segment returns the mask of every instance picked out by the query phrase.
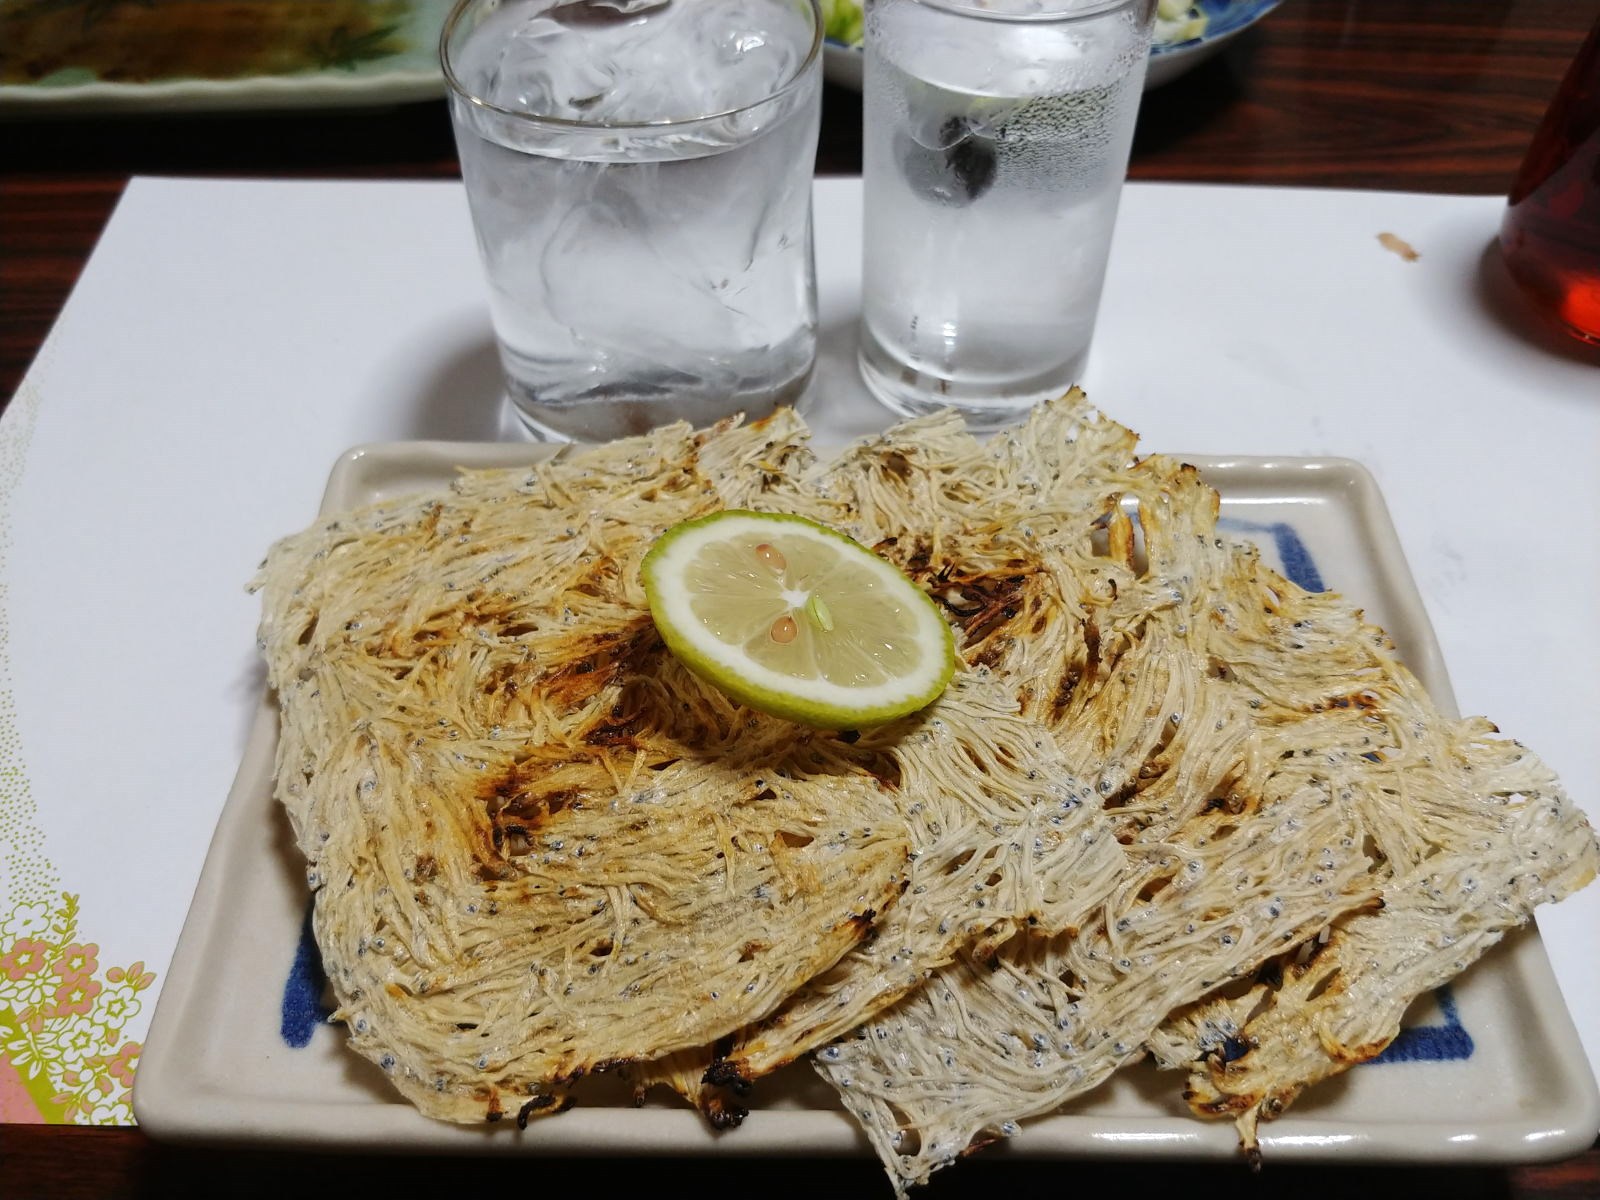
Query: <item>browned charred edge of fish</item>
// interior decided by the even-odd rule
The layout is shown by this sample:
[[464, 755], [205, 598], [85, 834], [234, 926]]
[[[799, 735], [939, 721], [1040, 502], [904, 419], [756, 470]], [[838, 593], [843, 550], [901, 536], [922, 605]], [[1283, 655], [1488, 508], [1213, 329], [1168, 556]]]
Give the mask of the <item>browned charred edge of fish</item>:
[[703, 1098], [702, 1106], [704, 1114], [715, 1129], [738, 1128], [749, 1114], [749, 1107], [730, 1101], [723, 1093], [714, 1093]]
[[997, 1129], [987, 1128], [977, 1132], [961, 1152], [961, 1157], [968, 1157], [983, 1150], [989, 1146], [1005, 1140], [1003, 1135]]
[[903, 482], [908, 481], [913, 473], [913, 468], [907, 455], [908, 451], [892, 450], [881, 455], [878, 461], [885, 473]]
[[1260, 1116], [1267, 1120], [1274, 1120], [1282, 1116], [1299, 1093], [1299, 1088], [1273, 1092], [1261, 1100], [1258, 1107]]
[[892, 756], [875, 754], [862, 765], [886, 791], [895, 792], [899, 791], [903, 782], [903, 775], [900, 765]]
[[1309, 711], [1326, 711], [1332, 709], [1346, 709], [1377, 710], [1383, 705], [1383, 699], [1376, 693], [1365, 689], [1355, 693], [1324, 698], [1309, 706]]
[[1354, 1046], [1339, 1045], [1333, 1049], [1330, 1055], [1336, 1062], [1352, 1066], [1367, 1062], [1379, 1056], [1392, 1042], [1393, 1038], [1384, 1038]]
[[[723, 418], [707, 429], [696, 434], [696, 446], [703, 445], [713, 437], [737, 427], [742, 423], [751, 431], [764, 431], [778, 422], [781, 416], [786, 422], [793, 411], [791, 406], [779, 406], [766, 415], [747, 421], [737, 416]], [[765, 443], [765, 449], [770, 451], [778, 446], [778, 442], [774, 440]], [[785, 447], [787, 452], [798, 447]]]
[[892, 536], [876, 542], [873, 548], [876, 553], [895, 562], [909, 575], [916, 579], [926, 579], [929, 574], [932, 557], [932, 546], [930, 541], [924, 538], [908, 539], [904, 544], [899, 536]]
[[586, 744], [597, 748], [633, 750], [639, 747], [639, 735], [643, 721], [643, 710], [619, 703], [613, 706], [607, 715], [590, 728], [582, 737]]
[[992, 928], [981, 934], [971, 945], [968, 952], [973, 961], [992, 970], [998, 970], [1000, 966], [1000, 950], [1010, 938], [1012, 932], [1009, 927]]
[[489, 781], [494, 798], [488, 804], [490, 819], [494, 823], [492, 835], [496, 851], [501, 851], [507, 838], [516, 834], [531, 835], [560, 815], [570, 805], [576, 804], [583, 799], [583, 790], [576, 787], [558, 788], [542, 794], [529, 794], [517, 781], [518, 767], [513, 767], [502, 773], [499, 781]]
[[720, 1052], [713, 1060], [702, 1077], [702, 1083], [713, 1088], [727, 1088], [740, 1095], [748, 1094], [754, 1082], [745, 1065], [740, 1061], [727, 1058]]
[[1193, 1111], [1200, 1115], [1214, 1117], [1230, 1117], [1237, 1116], [1256, 1106], [1257, 1102], [1256, 1096], [1249, 1094], [1226, 1094], [1215, 1100], [1202, 1101], [1197, 1093], [1190, 1087], [1185, 1087], [1183, 1098]]
[[536, 1094], [524, 1103], [518, 1110], [516, 1124], [519, 1129], [526, 1129], [529, 1119], [536, 1114], [547, 1115], [563, 1112], [572, 1107], [573, 1099], [570, 1095], [564, 1096], [541, 1092]]
[[850, 915], [847, 923], [854, 928], [859, 938], [864, 939], [870, 936], [873, 932], [878, 910], [870, 908], [861, 913]]
[[737, 1044], [737, 1035], [729, 1034], [717, 1040], [712, 1047], [712, 1061], [702, 1076], [702, 1088], [694, 1103], [713, 1127], [719, 1129], [734, 1128], [742, 1123], [749, 1111], [744, 1103], [734, 1098], [748, 1095], [753, 1086], [753, 1080], [745, 1067], [727, 1057]]
[[602, 1074], [637, 1065], [640, 1060], [630, 1057], [614, 1057], [594, 1062], [589, 1069], [589, 1074]]
[[717, 1129], [738, 1126], [748, 1114], [748, 1108], [732, 1099], [727, 1093], [731, 1091], [736, 1096], [747, 1096], [753, 1088], [754, 1078], [742, 1062], [728, 1057], [738, 1044], [738, 1034], [728, 1034], [716, 1041], [712, 1048], [712, 1060], [701, 1079], [703, 1089], [696, 1105]]
[[501, 1105], [499, 1093], [491, 1089], [487, 1099], [487, 1109], [485, 1115], [486, 1122], [494, 1123], [499, 1122], [505, 1116]]
[[1097, 623], [1091, 615], [1084, 621], [1082, 631], [1085, 649], [1085, 661], [1082, 668], [1082, 675], [1093, 676], [1099, 667], [1102, 642], [1101, 632]]
[[951, 563], [930, 576], [926, 566], [912, 576], [920, 576], [928, 591], [963, 631], [969, 647], [969, 653], [992, 634], [1005, 627], [1022, 613], [1028, 602], [1028, 585], [1033, 568], [1012, 566], [1000, 571], [966, 571]]
[[648, 613], [641, 613], [624, 626], [589, 639], [573, 647], [570, 655], [547, 669], [540, 681], [541, 690], [553, 701], [570, 709], [582, 705], [608, 686], [618, 681], [638, 656], [660, 640]]

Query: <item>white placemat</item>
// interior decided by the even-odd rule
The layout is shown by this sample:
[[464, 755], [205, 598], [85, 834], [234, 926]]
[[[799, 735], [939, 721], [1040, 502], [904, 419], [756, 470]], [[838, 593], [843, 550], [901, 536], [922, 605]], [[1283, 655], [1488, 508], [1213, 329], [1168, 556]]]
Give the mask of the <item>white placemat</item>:
[[[0, 426], [0, 1119], [123, 1122], [138, 1051], [263, 682], [253, 648], [256, 604], [242, 589], [270, 540], [311, 520], [333, 459], [352, 443], [410, 438], [484, 439], [505, 436], [487, 310], [464, 199], [458, 184], [138, 180], [130, 186], [60, 319]], [[1594, 622], [1600, 555], [1592, 520], [1600, 510], [1600, 365], [1528, 320], [1491, 253], [1502, 202], [1489, 198], [1134, 184], [1126, 193], [1087, 389], [1100, 407], [1143, 433], [1147, 448], [1204, 454], [1343, 455], [1363, 461], [1379, 479], [1437, 631], [1462, 710], [1486, 713], [1549, 760], [1593, 818], [1600, 819], [1600, 748], [1592, 732], [1600, 701], [1600, 634]], [[813, 425], [833, 440], [882, 427], [889, 418], [864, 393], [853, 370], [860, 236], [858, 180], [818, 182], [817, 233], [824, 353]], [[1600, 1064], [1599, 888], [1541, 913], [1541, 927], [1592, 1064]], [[1379, 244], [1389, 231], [1421, 252], [1411, 263]]]

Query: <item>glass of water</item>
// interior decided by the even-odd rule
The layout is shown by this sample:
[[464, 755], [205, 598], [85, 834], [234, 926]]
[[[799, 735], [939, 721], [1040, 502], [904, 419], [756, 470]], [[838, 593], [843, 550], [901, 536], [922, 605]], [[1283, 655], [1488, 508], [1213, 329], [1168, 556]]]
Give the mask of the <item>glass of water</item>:
[[752, 418], [808, 399], [816, 349], [816, 290], [812, 240], [811, 187], [819, 120], [821, 21], [815, 0], [459, 0], [443, 29], [441, 52], [462, 172], [490, 295], [490, 308], [511, 403], [533, 435], [554, 440], [600, 440], [637, 433], [680, 418], [702, 425], [741, 411]]
[[1087, 359], [1148, 59], [1155, 0], [870, 0], [866, 12], [864, 83], [864, 285], [860, 364], [866, 385], [891, 409], [906, 416], [956, 407], [974, 428], [993, 428], [1079, 381]]

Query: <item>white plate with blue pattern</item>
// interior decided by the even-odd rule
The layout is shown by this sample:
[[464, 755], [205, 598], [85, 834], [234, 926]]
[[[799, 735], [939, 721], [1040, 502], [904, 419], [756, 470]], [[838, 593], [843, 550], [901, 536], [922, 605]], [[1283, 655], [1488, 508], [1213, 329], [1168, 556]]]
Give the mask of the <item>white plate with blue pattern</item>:
[[[309, 902], [303, 867], [272, 793], [276, 710], [263, 698], [242, 764], [221, 818], [145, 1044], [134, 1093], [135, 1115], [153, 1137], [175, 1140], [357, 1149], [543, 1155], [871, 1155], [867, 1143], [826, 1086], [802, 1063], [759, 1083], [750, 1119], [737, 1131], [717, 1135], [694, 1112], [665, 1099], [634, 1108], [626, 1088], [604, 1081], [573, 1110], [516, 1128], [453, 1126], [424, 1118], [392, 1089], [378, 1068], [345, 1049], [340, 1028], [328, 1023], [317, 951], [307, 932]], [[1262, 1126], [1260, 1141], [1265, 1162], [1509, 1163], [1558, 1159], [1586, 1150], [1600, 1127], [1600, 1095], [1535, 928], [1514, 934], [1447, 988], [1417, 1001], [1400, 1036], [1381, 1057], [1307, 1093], [1282, 1119]], [[1188, 457], [1221, 494], [1223, 527], [1258, 543], [1268, 563], [1308, 589], [1337, 588], [1390, 632], [1405, 659], [1446, 712], [1454, 705], [1440, 653], [1379, 490], [1366, 469], [1346, 459]], [[1007, 1157], [1231, 1160], [1239, 1153], [1231, 1124], [1196, 1120], [1181, 1100], [1182, 1078], [1143, 1067], [1129, 1069], [1057, 1114], [1031, 1122], [1003, 1150]], [[545, 456], [551, 448], [526, 444], [396, 443], [357, 448], [336, 463], [322, 506], [330, 512], [442, 484], [460, 467], [515, 466]]]

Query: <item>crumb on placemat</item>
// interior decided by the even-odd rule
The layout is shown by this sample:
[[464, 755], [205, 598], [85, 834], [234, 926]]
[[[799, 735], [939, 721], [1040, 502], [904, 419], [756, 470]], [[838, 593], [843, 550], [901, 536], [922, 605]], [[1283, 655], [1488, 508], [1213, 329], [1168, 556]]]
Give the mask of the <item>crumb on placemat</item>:
[[1419, 260], [1421, 254], [1405, 240], [1390, 232], [1382, 232], [1377, 235], [1377, 239], [1383, 247], [1408, 262], [1415, 262]]

